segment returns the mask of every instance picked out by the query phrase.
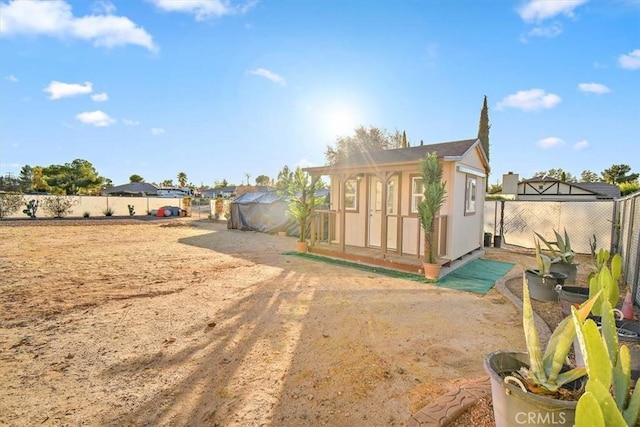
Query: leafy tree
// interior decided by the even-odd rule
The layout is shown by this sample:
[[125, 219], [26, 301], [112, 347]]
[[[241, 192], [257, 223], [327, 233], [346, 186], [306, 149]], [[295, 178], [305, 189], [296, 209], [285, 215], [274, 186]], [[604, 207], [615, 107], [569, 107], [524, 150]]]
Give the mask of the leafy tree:
[[113, 183], [111, 179], [107, 178], [105, 178], [103, 179], [103, 183], [101, 186], [102, 189], [107, 188], [113, 187]]
[[488, 158], [489, 158], [489, 151], [490, 147], [489, 140], [490, 127], [488, 113], [487, 97], [485, 94], [479, 122], [478, 139], [480, 139], [483, 148]]
[[177, 176], [178, 182], [180, 186], [181, 187], [185, 187], [188, 181], [186, 173], [182, 172], [179, 172]]
[[341, 136], [337, 138], [335, 148], [328, 145], [325, 154], [326, 159], [329, 164], [334, 164], [354, 154], [375, 151], [397, 148], [401, 148], [402, 140], [389, 135], [385, 130], [370, 126], [368, 129], [363, 126], [356, 128], [353, 135], [349, 136]]
[[589, 170], [584, 170], [583, 172], [582, 170], [580, 182], [600, 182], [601, 180], [599, 176], [595, 173]]
[[630, 174], [631, 169], [629, 165], [623, 164], [614, 165], [609, 168], [604, 170], [601, 175], [604, 181], [611, 184], [618, 184], [626, 182], [634, 181], [638, 178], [639, 174], [637, 173]]
[[20, 190], [24, 193], [29, 193], [33, 191], [33, 171], [32, 167], [28, 165], [24, 165], [21, 169], [19, 176]]
[[43, 168], [39, 166], [37, 166], [32, 169], [33, 177], [32, 179], [34, 191], [41, 193], [45, 193], [50, 191], [50, 187], [45, 179]]
[[214, 184], [214, 188], [218, 188], [225, 187], [229, 186], [228, 180], [224, 179], [221, 181], [215, 181]]
[[270, 185], [271, 181], [271, 178], [265, 175], [259, 175], [259, 176], [255, 178], [255, 181], [256, 185]]
[[163, 181], [162, 180], [161, 185], [163, 187], [172, 187], [173, 185], [173, 180], [171, 179], [167, 179]]
[[63, 165], [51, 165], [42, 169], [43, 176], [46, 182], [51, 189], [51, 192], [69, 195], [82, 194], [89, 194], [99, 189], [102, 184], [103, 180], [89, 161], [81, 159], [76, 159], [71, 162]]
[[547, 177], [556, 179], [565, 182], [577, 182], [576, 177], [560, 168], [561, 169], [550, 169], [547, 171], [541, 171], [534, 174], [534, 177]]
[[621, 192], [621, 196], [624, 196], [640, 191], [640, 186], [637, 180], [633, 181], [630, 181], [618, 184]]
[[293, 177], [293, 173], [286, 164], [278, 174], [276, 184], [276, 189], [281, 192], [288, 188]]
[[20, 190], [20, 182], [18, 178], [16, 178], [9, 173], [5, 177], [0, 176], [0, 191], [17, 192]]
[[502, 191], [502, 185], [497, 183], [495, 184], [489, 185], [488, 190], [488, 194], [492, 194], [501, 193]]
[[134, 174], [129, 177], [130, 184], [131, 183], [141, 183], [145, 181], [143, 177], [139, 175], [135, 174]]

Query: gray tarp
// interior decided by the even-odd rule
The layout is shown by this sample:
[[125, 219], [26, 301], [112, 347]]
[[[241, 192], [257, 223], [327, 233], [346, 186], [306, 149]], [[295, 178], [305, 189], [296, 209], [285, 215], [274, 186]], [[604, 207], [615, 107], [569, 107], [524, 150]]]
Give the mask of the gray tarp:
[[[291, 236], [299, 236], [299, 231], [296, 221], [288, 215], [288, 200], [287, 196], [281, 196], [275, 191], [265, 192], [246, 193], [238, 197], [230, 203], [230, 207], [231, 215], [228, 221], [228, 228], [234, 229], [265, 232], [266, 233], [275, 233], [280, 231], [284, 231]], [[329, 190], [323, 189], [316, 192], [316, 197], [326, 197], [326, 202], [328, 207]]]

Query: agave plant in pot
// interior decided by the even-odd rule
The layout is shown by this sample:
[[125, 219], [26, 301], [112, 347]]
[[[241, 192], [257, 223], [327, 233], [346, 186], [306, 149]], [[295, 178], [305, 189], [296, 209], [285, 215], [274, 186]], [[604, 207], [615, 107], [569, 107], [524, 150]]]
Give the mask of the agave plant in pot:
[[418, 205], [418, 212], [421, 225], [425, 235], [424, 244], [424, 257], [423, 270], [426, 278], [432, 280], [437, 280], [440, 274], [441, 266], [437, 261], [437, 246], [435, 228], [435, 219], [446, 198], [446, 182], [442, 180], [443, 171], [442, 166], [438, 160], [436, 152], [430, 152], [420, 161], [420, 169], [423, 185], [423, 199]]
[[[494, 416], [497, 427], [521, 425], [549, 426], [554, 425], [572, 425], [575, 417], [575, 410], [586, 371], [586, 367], [572, 367], [565, 364], [566, 360], [576, 334], [573, 320], [569, 317], [562, 320], [552, 333], [543, 354], [534, 320], [528, 286], [523, 274], [523, 327], [527, 352], [505, 351], [494, 352], [485, 357], [484, 366], [490, 378]], [[576, 310], [576, 315], [581, 321], [585, 320], [599, 295], [587, 301]]]
[[530, 292], [531, 298], [542, 301], [557, 301], [558, 297], [556, 286], [564, 284], [566, 278], [566, 274], [551, 271], [550, 268], [552, 261], [550, 257], [542, 252], [539, 240], [534, 237], [535, 251], [535, 255], [538, 269], [525, 269], [524, 276]]
[[562, 273], [567, 275], [566, 281], [569, 283], [575, 283], [577, 272], [577, 263], [575, 263], [575, 253], [571, 246], [570, 239], [566, 229], [564, 229], [564, 237], [554, 229], [555, 241], [550, 241], [544, 238], [543, 236], [536, 232], [536, 236], [544, 243], [548, 250], [552, 261], [550, 267], [550, 271]]

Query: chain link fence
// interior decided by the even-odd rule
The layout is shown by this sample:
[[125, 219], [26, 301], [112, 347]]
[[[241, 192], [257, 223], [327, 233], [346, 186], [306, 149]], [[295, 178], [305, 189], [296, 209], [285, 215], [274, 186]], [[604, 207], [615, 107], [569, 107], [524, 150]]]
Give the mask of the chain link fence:
[[612, 252], [620, 253], [624, 259], [623, 271], [626, 282], [633, 290], [636, 304], [640, 304], [640, 288], [638, 284], [640, 277], [640, 193], [614, 201], [528, 201], [510, 200], [486, 201], [484, 205], [484, 231], [498, 237], [502, 244], [534, 249], [534, 232], [539, 233], [548, 240], [555, 240], [554, 230], [563, 233], [565, 229], [570, 239], [573, 250], [578, 253], [590, 254], [591, 250], [590, 242], [595, 240], [597, 248], [604, 248]]

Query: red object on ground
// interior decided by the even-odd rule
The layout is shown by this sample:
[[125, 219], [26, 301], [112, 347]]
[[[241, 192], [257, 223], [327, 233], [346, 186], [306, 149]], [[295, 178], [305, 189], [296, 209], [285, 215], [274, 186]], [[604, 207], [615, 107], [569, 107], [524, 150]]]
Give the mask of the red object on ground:
[[159, 217], [164, 217], [164, 208], [159, 208], [157, 211], [156, 216]]
[[631, 291], [627, 289], [625, 297], [622, 306], [623, 319], [634, 319], [634, 313], [632, 297]]

